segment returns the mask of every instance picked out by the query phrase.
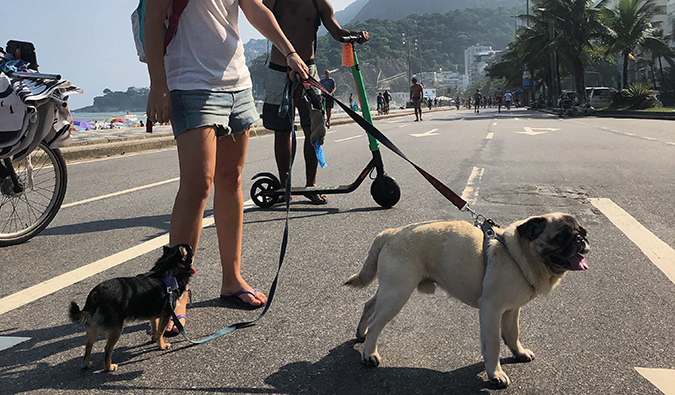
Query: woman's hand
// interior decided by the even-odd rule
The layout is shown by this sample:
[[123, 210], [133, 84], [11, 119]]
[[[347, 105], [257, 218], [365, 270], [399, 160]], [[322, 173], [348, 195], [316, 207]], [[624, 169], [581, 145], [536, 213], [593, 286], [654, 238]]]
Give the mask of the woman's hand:
[[309, 77], [309, 68], [299, 56], [298, 54], [293, 51], [292, 53], [287, 56], [287, 65], [291, 68], [290, 75], [291, 80], [294, 80], [296, 75], [300, 77], [302, 81], [303, 80], [307, 80]]
[[153, 122], [165, 123], [170, 120], [171, 112], [171, 101], [169, 87], [164, 86], [159, 88], [155, 87], [151, 87], [146, 110], [148, 123], [155, 123]]

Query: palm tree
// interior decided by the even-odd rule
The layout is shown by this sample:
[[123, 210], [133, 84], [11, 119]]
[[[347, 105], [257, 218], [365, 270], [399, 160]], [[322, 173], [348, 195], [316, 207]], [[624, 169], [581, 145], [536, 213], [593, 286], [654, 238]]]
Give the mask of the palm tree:
[[[520, 15], [530, 21], [530, 27], [520, 36], [524, 39], [531, 40], [534, 45], [538, 47], [538, 51], [553, 53], [552, 59], [557, 58], [562, 66], [567, 68], [573, 75], [575, 80], [575, 88], [580, 98], [585, 97], [585, 70], [593, 61], [590, 54], [596, 49], [596, 44], [603, 35], [605, 28], [600, 21], [600, 10], [592, 6], [596, 2], [592, 0], [535, 0], [533, 6], [533, 12], [530, 16]], [[556, 71], [556, 68], [552, 67], [552, 71]]]
[[[652, 20], [653, 16], [665, 12], [664, 7], [657, 5], [655, 0], [619, 0], [613, 8], [605, 8], [610, 0], [602, 0], [598, 5], [601, 9], [601, 20], [608, 29], [605, 39], [608, 55], [615, 54], [620, 54], [623, 58], [622, 88], [626, 88], [628, 84], [628, 60], [634, 57], [633, 53], [636, 49], [645, 45], [651, 45], [660, 46], [657, 38], [651, 37], [654, 30]], [[660, 41], [667, 46], [661, 39]]]

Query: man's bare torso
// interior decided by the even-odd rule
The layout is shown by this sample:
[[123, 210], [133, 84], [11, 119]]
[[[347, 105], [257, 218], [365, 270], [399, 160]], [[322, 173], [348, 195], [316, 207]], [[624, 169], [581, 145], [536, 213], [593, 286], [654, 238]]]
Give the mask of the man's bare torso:
[[414, 99], [420, 99], [422, 96], [423, 88], [421, 84], [417, 83], [416, 83], [411, 86], [410, 91], [411, 97]]
[[[314, 58], [314, 41], [316, 29], [317, 13], [312, 0], [264, 0], [264, 4], [273, 12], [283, 32], [291, 43], [300, 57], [306, 61]], [[285, 54], [282, 54], [276, 47], [272, 47], [270, 62], [282, 65], [286, 65]], [[325, 0], [318, 2], [320, 7]]]

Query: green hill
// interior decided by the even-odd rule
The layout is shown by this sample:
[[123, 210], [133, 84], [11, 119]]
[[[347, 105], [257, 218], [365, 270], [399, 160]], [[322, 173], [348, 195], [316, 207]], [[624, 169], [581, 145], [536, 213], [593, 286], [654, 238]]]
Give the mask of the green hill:
[[465, 0], [370, 0], [367, 4], [363, 6], [359, 12], [351, 21], [353, 22], [364, 21], [370, 19], [381, 19], [396, 20], [404, 18], [412, 14], [445, 13], [456, 10], [471, 8], [488, 8], [511, 7], [520, 7], [519, 13], [525, 13], [526, 9], [525, 0], [473, 0], [469, 1]]
[[[466, 9], [434, 14], [414, 15], [396, 21], [373, 19], [344, 25], [347, 29], [369, 31], [371, 40], [363, 45], [357, 45], [357, 50], [368, 92], [375, 95], [377, 90], [384, 87], [377, 82], [400, 73], [402, 77], [388, 82], [387, 88], [396, 91], [408, 91], [409, 83], [405, 75], [408, 68], [408, 47], [402, 44], [402, 35], [405, 31], [409, 44], [418, 39], [418, 49], [414, 50], [414, 45], [410, 45], [411, 59], [411, 68], [413, 73], [444, 70], [464, 72], [464, 49], [476, 44], [488, 45], [496, 49], [505, 49], [514, 36], [514, 25], [511, 16], [520, 13], [518, 8], [498, 8]], [[337, 70], [333, 75], [338, 84], [338, 96], [344, 100], [354, 90], [351, 74], [348, 69], [341, 66], [341, 44], [328, 36], [323, 36], [318, 39], [316, 62], [321, 74], [324, 69]], [[251, 70], [255, 85], [261, 88], [265, 73], [264, 56], [251, 63]], [[263, 94], [262, 89], [256, 89], [256, 98], [262, 98]]]

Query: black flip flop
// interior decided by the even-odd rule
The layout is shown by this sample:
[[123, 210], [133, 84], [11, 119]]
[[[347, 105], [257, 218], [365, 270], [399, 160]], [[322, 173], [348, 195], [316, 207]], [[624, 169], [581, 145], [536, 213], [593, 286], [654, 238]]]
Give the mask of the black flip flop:
[[303, 195], [310, 200], [312, 204], [317, 205], [323, 205], [328, 203], [327, 198], [321, 199], [320, 195], [316, 193], [312, 194], [311, 193], [307, 193]]

